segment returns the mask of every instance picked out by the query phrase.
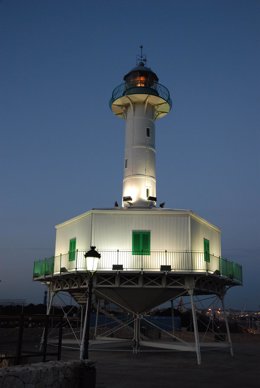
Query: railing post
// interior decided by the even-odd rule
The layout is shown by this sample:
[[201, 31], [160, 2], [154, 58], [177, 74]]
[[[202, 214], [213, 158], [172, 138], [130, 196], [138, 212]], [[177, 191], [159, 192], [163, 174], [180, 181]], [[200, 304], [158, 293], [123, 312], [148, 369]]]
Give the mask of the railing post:
[[62, 258], [62, 254], [60, 252], [60, 271], [59, 271], [61, 275], [61, 266]]
[[78, 261], [78, 249], [76, 249], [76, 265], [75, 269], [77, 272], [78, 265], [77, 267]]

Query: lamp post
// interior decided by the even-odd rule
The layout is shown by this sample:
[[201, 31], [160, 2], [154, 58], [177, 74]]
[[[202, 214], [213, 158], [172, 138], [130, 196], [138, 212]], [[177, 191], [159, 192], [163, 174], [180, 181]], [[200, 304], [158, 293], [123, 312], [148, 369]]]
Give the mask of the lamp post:
[[85, 313], [83, 330], [80, 351], [80, 360], [84, 360], [88, 359], [89, 341], [90, 322], [91, 318], [91, 305], [93, 285], [93, 274], [96, 272], [99, 260], [101, 256], [96, 250], [96, 246], [91, 246], [90, 250], [83, 255], [86, 259], [86, 267], [89, 274], [88, 287], [86, 295], [87, 297], [86, 311]]

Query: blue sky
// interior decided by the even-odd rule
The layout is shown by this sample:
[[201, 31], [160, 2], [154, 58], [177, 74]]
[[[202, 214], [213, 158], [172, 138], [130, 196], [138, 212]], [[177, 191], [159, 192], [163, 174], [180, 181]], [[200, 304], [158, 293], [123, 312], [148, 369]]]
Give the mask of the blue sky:
[[161, 83], [170, 89], [174, 108], [167, 117], [157, 122], [157, 195], [159, 201], [166, 201], [166, 207], [192, 210], [222, 228], [222, 252], [224, 256], [241, 263], [244, 270], [244, 287], [237, 287], [229, 291], [226, 305], [236, 308], [260, 308], [260, 234], [259, 230], [260, 166], [259, 147], [260, 141], [259, 118], [260, 86], [260, 2], [256, 0], [166, 0], [161, 3], [151, 0], [133, 1], [33, 0], [1, 0], [0, 5], [0, 165], [1, 186], [0, 227], [0, 299], [24, 298], [29, 302], [40, 302], [43, 298], [43, 286], [32, 282], [33, 259], [51, 256], [54, 251], [55, 232], [54, 225], [94, 207], [111, 207], [116, 199], [120, 202], [123, 167], [124, 133], [124, 122], [114, 117], [108, 105], [113, 88], [120, 84], [124, 75], [135, 65], [141, 43], [149, 65], [157, 74]]

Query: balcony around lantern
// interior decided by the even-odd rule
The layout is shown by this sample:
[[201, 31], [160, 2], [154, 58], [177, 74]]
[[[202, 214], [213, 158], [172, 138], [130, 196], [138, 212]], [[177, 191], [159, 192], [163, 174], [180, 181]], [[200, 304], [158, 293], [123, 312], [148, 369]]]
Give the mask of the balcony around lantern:
[[118, 86], [113, 90], [111, 99], [109, 104], [111, 109], [116, 115], [121, 116], [123, 112], [121, 108], [124, 104], [129, 103], [128, 99], [131, 95], [133, 100], [134, 96], [139, 96], [139, 100], [143, 94], [144, 97], [148, 95], [151, 96], [150, 101], [156, 108], [158, 112], [157, 117], [162, 117], [169, 112], [172, 106], [172, 101], [170, 97], [170, 93], [166, 87], [156, 82], [150, 83], [146, 83], [144, 79], [143, 82], [140, 78], [138, 81], [129, 83], [124, 82]]
[[[104, 272], [111, 271], [115, 268], [120, 268], [124, 272], [138, 272], [142, 271], [149, 272], [164, 272], [162, 268], [166, 268], [170, 269], [171, 273], [182, 274], [188, 274], [213, 275], [227, 280], [236, 285], [242, 285], [243, 280], [242, 275], [242, 266], [232, 261], [216, 256], [210, 254], [206, 261], [204, 252], [186, 252], [160, 251], [138, 252], [113, 250], [115, 251], [98, 251], [101, 255], [98, 265], [97, 271]], [[39, 280], [55, 276], [61, 276], [72, 273], [87, 272], [87, 266], [86, 259], [83, 251], [76, 251], [73, 260], [70, 259], [69, 253], [61, 254], [58, 256], [47, 259], [35, 261], [34, 265], [33, 276], [33, 280]]]

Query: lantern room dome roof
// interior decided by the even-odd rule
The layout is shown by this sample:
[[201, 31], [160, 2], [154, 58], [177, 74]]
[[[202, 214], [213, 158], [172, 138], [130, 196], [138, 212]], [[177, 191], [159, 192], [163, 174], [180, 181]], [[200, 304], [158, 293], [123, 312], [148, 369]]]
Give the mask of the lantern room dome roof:
[[146, 75], [149, 79], [153, 79], [153, 81], [158, 82], [159, 80], [156, 74], [149, 68], [145, 66], [144, 62], [140, 61], [138, 65], [128, 72], [124, 77], [124, 81], [128, 82], [127, 81], [134, 76], [141, 75]]

